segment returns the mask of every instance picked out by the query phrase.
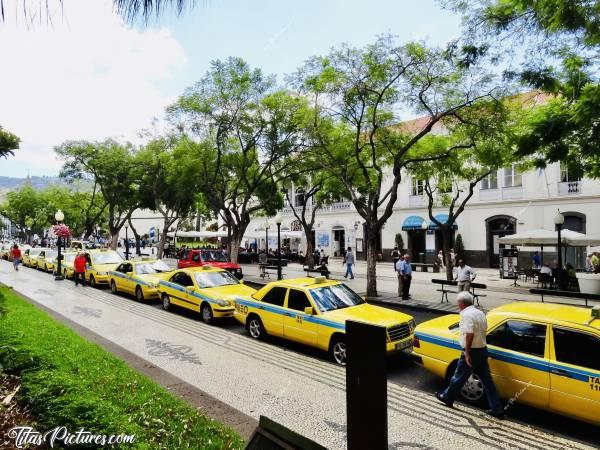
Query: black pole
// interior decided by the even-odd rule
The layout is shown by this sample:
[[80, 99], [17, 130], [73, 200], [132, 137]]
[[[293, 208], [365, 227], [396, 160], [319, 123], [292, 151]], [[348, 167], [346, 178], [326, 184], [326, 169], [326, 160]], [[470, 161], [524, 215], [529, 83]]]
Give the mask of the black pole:
[[268, 256], [268, 225], [265, 225], [265, 252]]
[[558, 255], [558, 270], [561, 271], [562, 269], [562, 250], [561, 231], [562, 225], [558, 224], [560, 225], [557, 225], [558, 237], [558, 249], [557, 247]]
[[278, 252], [278, 269], [277, 267], [278, 280], [282, 280], [281, 256], [280, 231], [281, 223], [277, 223], [277, 232]]
[[126, 260], [129, 260], [129, 251], [128, 234], [128, 228], [129, 227], [125, 226], [126, 231], [125, 248], [125, 254]]
[[57, 272], [55, 278], [55, 280], [63, 280], [64, 278], [62, 274], [61, 259], [61, 236], [58, 236], [58, 253]]

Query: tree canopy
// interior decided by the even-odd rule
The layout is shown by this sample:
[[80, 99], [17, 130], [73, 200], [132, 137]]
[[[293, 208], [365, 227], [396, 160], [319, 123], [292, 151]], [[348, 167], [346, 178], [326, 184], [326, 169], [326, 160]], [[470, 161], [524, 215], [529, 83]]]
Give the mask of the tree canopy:
[[20, 138], [14, 134], [4, 129], [0, 125], [0, 156], [7, 158], [6, 157], [14, 155], [14, 150], [18, 149], [20, 144]]

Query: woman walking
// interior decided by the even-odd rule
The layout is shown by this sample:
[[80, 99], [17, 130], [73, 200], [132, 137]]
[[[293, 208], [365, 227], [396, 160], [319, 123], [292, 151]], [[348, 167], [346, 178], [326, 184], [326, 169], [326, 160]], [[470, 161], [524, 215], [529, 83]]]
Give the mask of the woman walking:
[[22, 258], [21, 251], [16, 243], [11, 250], [11, 254], [13, 261], [14, 270], [17, 271], [19, 270], [18, 267], [21, 261], [21, 256]]

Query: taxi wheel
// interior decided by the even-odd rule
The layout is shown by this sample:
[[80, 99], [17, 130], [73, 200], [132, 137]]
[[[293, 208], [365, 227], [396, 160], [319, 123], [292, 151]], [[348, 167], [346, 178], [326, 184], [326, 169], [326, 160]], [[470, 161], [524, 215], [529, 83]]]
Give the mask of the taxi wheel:
[[206, 324], [210, 324], [213, 322], [214, 316], [212, 309], [208, 303], [203, 303], [203, 304], [200, 311], [202, 321], [206, 323]]
[[339, 365], [346, 366], [346, 344], [344, 338], [336, 338], [332, 343], [330, 349], [331, 356], [334, 362]]
[[460, 392], [462, 398], [465, 402], [473, 404], [479, 404], [483, 400], [485, 396], [485, 392], [483, 384], [479, 376], [473, 373], [465, 383], [462, 388]]
[[138, 302], [142, 302], [144, 301], [144, 297], [143, 292], [140, 286], [136, 286], [135, 294], [135, 298]]
[[90, 276], [90, 280], [89, 281], [90, 287], [95, 288], [96, 288], [96, 282], [94, 276], [92, 276], [94, 275]]
[[117, 294], [118, 292], [118, 290], [116, 284], [114, 280], [111, 280], [110, 285], [111, 291], [113, 294]]
[[248, 320], [247, 324], [247, 328], [249, 333], [252, 338], [257, 339], [261, 339], [265, 337], [266, 333], [261, 320], [258, 316], [251, 316]]
[[164, 310], [169, 310], [170, 308], [170, 299], [169, 297], [165, 292], [162, 296], [162, 306]]

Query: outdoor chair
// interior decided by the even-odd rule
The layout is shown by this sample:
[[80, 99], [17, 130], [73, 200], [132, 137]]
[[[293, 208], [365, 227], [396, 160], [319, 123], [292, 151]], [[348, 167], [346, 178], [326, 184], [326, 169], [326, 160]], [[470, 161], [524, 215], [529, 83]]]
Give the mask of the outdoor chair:
[[542, 285], [542, 289], [546, 289], [552, 287], [553, 283], [553, 278], [551, 275], [543, 273], [539, 273], [538, 275], [537, 282], [537, 288], [539, 288], [540, 284]]

